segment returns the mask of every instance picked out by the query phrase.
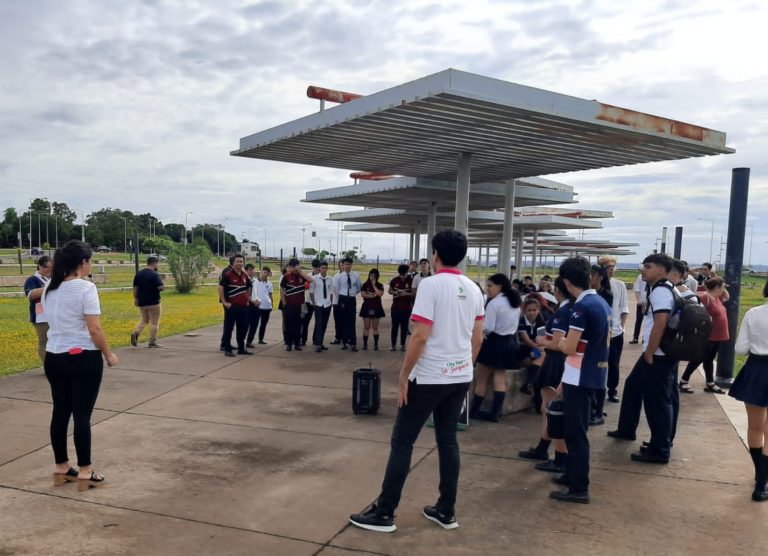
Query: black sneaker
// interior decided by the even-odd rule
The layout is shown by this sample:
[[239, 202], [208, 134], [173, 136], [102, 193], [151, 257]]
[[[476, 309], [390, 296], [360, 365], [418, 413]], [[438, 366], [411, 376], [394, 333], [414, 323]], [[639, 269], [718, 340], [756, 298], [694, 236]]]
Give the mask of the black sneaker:
[[302, 351], [302, 349], [299, 344], [297, 344], [294, 346], [294, 350], [297, 351]]
[[293, 351], [293, 347], [291, 345], [287, 345], [286, 347], [286, 351], [291, 352], [289, 351]]
[[541, 461], [549, 461], [548, 452], [538, 450], [532, 447], [525, 451], [518, 452], [518, 457], [525, 459]]
[[349, 522], [354, 525], [361, 528], [373, 531], [390, 533], [396, 531], [396, 526], [394, 522], [394, 515], [385, 516], [378, 513], [376, 504], [374, 504], [368, 509], [361, 513], [349, 515]]
[[231, 350], [226, 350], [225, 352], [225, 356], [230, 357], [235, 357], [235, 355], [233, 351]]
[[260, 339], [258, 343], [262, 345], [266, 345], [268, 343], [265, 341], [261, 340]]
[[133, 331], [130, 336], [130, 342], [133, 347], [137, 347], [139, 334], [137, 332]]
[[435, 506], [427, 506], [423, 508], [423, 515], [428, 519], [436, 523], [445, 529], [454, 529], [459, 527], [454, 515], [441, 513]]
[[538, 463], [533, 467], [537, 470], [548, 472], [563, 473], [565, 472], [565, 465], [557, 463], [553, 460], [549, 460], [546, 462]]
[[327, 351], [329, 348], [324, 345], [322, 345], [319, 347], [323, 350], [321, 351]]

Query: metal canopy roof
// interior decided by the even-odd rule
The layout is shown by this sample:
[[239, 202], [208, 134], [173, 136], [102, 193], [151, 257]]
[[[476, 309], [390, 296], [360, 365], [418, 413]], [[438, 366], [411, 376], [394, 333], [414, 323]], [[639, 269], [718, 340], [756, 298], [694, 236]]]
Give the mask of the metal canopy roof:
[[232, 155], [270, 160], [408, 176], [455, 179], [459, 152], [471, 153], [471, 178], [473, 182], [491, 181], [572, 171], [735, 152], [725, 146], [725, 133], [644, 113], [451, 69], [443, 71], [351, 101], [243, 138]]
[[[364, 181], [357, 184], [307, 192], [303, 202], [369, 207], [374, 208], [404, 208], [426, 207], [432, 202], [436, 203], [437, 210], [455, 210], [455, 181], [451, 182], [408, 177], [400, 177], [381, 181]], [[574, 203], [574, 193], [570, 186], [539, 178], [529, 178], [518, 181], [516, 188], [515, 207], [555, 204]], [[469, 203], [470, 210], [489, 210], [504, 207], [505, 192], [509, 186], [502, 183], [477, 183], [472, 186]]]
[[[353, 222], [360, 222], [398, 225], [405, 229], [414, 230], [417, 225], [421, 225], [423, 230], [427, 220], [426, 214], [419, 210], [399, 209], [375, 209], [330, 213], [328, 220], [332, 221]], [[528, 215], [526, 216], [516, 216], [514, 222], [515, 228], [527, 230], [556, 229], [591, 229], [602, 228], [602, 224], [591, 220], [551, 215]], [[492, 227], [494, 232], [499, 235], [504, 222], [504, 213], [497, 211], [469, 211], [469, 225], [472, 229]], [[437, 229], [451, 228], [453, 224], [454, 213], [437, 213], [436, 224]]]

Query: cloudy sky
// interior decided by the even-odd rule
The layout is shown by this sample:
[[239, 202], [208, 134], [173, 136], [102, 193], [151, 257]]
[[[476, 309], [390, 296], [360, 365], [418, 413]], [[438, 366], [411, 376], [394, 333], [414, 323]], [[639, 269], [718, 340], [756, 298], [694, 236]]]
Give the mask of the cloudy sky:
[[[298, 203], [307, 190], [350, 184], [349, 172], [230, 157], [241, 137], [317, 111], [317, 102], [304, 96], [309, 84], [368, 94], [451, 67], [685, 121], [726, 132], [735, 155], [548, 176], [576, 187], [582, 207], [614, 211], [616, 218], [585, 236], [639, 241], [638, 256], [650, 251], [663, 226], [685, 225], [684, 257], [699, 262], [709, 258], [711, 222], [699, 218], [715, 219], [714, 259], [726, 230], [731, 168], [751, 167], [750, 203], [745, 263], [752, 234], [752, 263], [767, 263], [768, 220], [768, 158], [765, 153], [768, 125], [768, 67], [759, 53], [768, 51], [768, 3], [755, 1], [522, 1], [318, 0], [312, 1], [28, 0], [0, 3], [0, 207], [26, 207], [32, 197], [48, 197], [87, 212], [109, 206], [158, 216], [165, 222], [183, 222], [187, 211], [190, 224], [224, 222], [231, 233], [267, 239], [267, 249], [302, 245], [301, 226], [317, 231], [323, 246], [336, 240], [336, 225], [324, 221], [334, 207]], [[362, 241], [367, 256], [406, 256], [407, 241], [368, 233]]]

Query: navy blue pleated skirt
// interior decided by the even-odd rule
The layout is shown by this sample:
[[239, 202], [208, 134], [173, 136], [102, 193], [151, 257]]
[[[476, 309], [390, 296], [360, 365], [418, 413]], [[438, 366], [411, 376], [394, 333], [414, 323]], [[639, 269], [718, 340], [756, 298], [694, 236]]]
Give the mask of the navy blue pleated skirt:
[[752, 405], [763, 407], [768, 407], [768, 355], [760, 355], [750, 354], [744, 366], [739, 373], [731, 386], [729, 390], [729, 395], [740, 401]]
[[518, 357], [519, 344], [518, 343], [517, 334], [505, 335], [499, 335], [495, 333], [490, 333], [484, 340], [477, 358], [477, 362], [494, 369], [515, 369], [519, 368], [521, 363]]

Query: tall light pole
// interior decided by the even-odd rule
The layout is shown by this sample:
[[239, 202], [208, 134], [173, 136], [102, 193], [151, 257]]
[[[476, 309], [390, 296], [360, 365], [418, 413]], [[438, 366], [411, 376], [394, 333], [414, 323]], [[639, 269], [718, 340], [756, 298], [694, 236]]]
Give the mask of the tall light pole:
[[121, 216], [120, 216], [124, 221], [124, 252], [128, 253], [127, 252], [127, 217]]
[[711, 228], [710, 249], [709, 262], [712, 263], [713, 249], [714, 229], [715, 225], [715, 221], [714, 219], [704, 218], [697, 218], [697, 220], [707, 221], [711, 222]]
[[[50, 203], [48, 204], [49, 208], [49, 212], [46, 215], [46, 245], [47, 243], [50, 249], [49, 234], [49, 220], [48, 216], [50, 215]], [[47, 202], [48, 202], [47, 198], [42, 198]]]
[[222, 256], [226, 257], [226, 223], [228, 222], [229, 218], [224, 218], [221, 225], [222, 233]]
[[185, 247], [188, 241], [187, 235], [188, 225], [188, 215], [192, 214], [195, 212], [193, 211], [189, 211], [185, 213], [185, 217], [184, 236], [184, 240], [183, 242]]
[[30, 200], [29, 213], [29, 236], [30, 254], [31, 256], [32, 248], [32, 200]]

